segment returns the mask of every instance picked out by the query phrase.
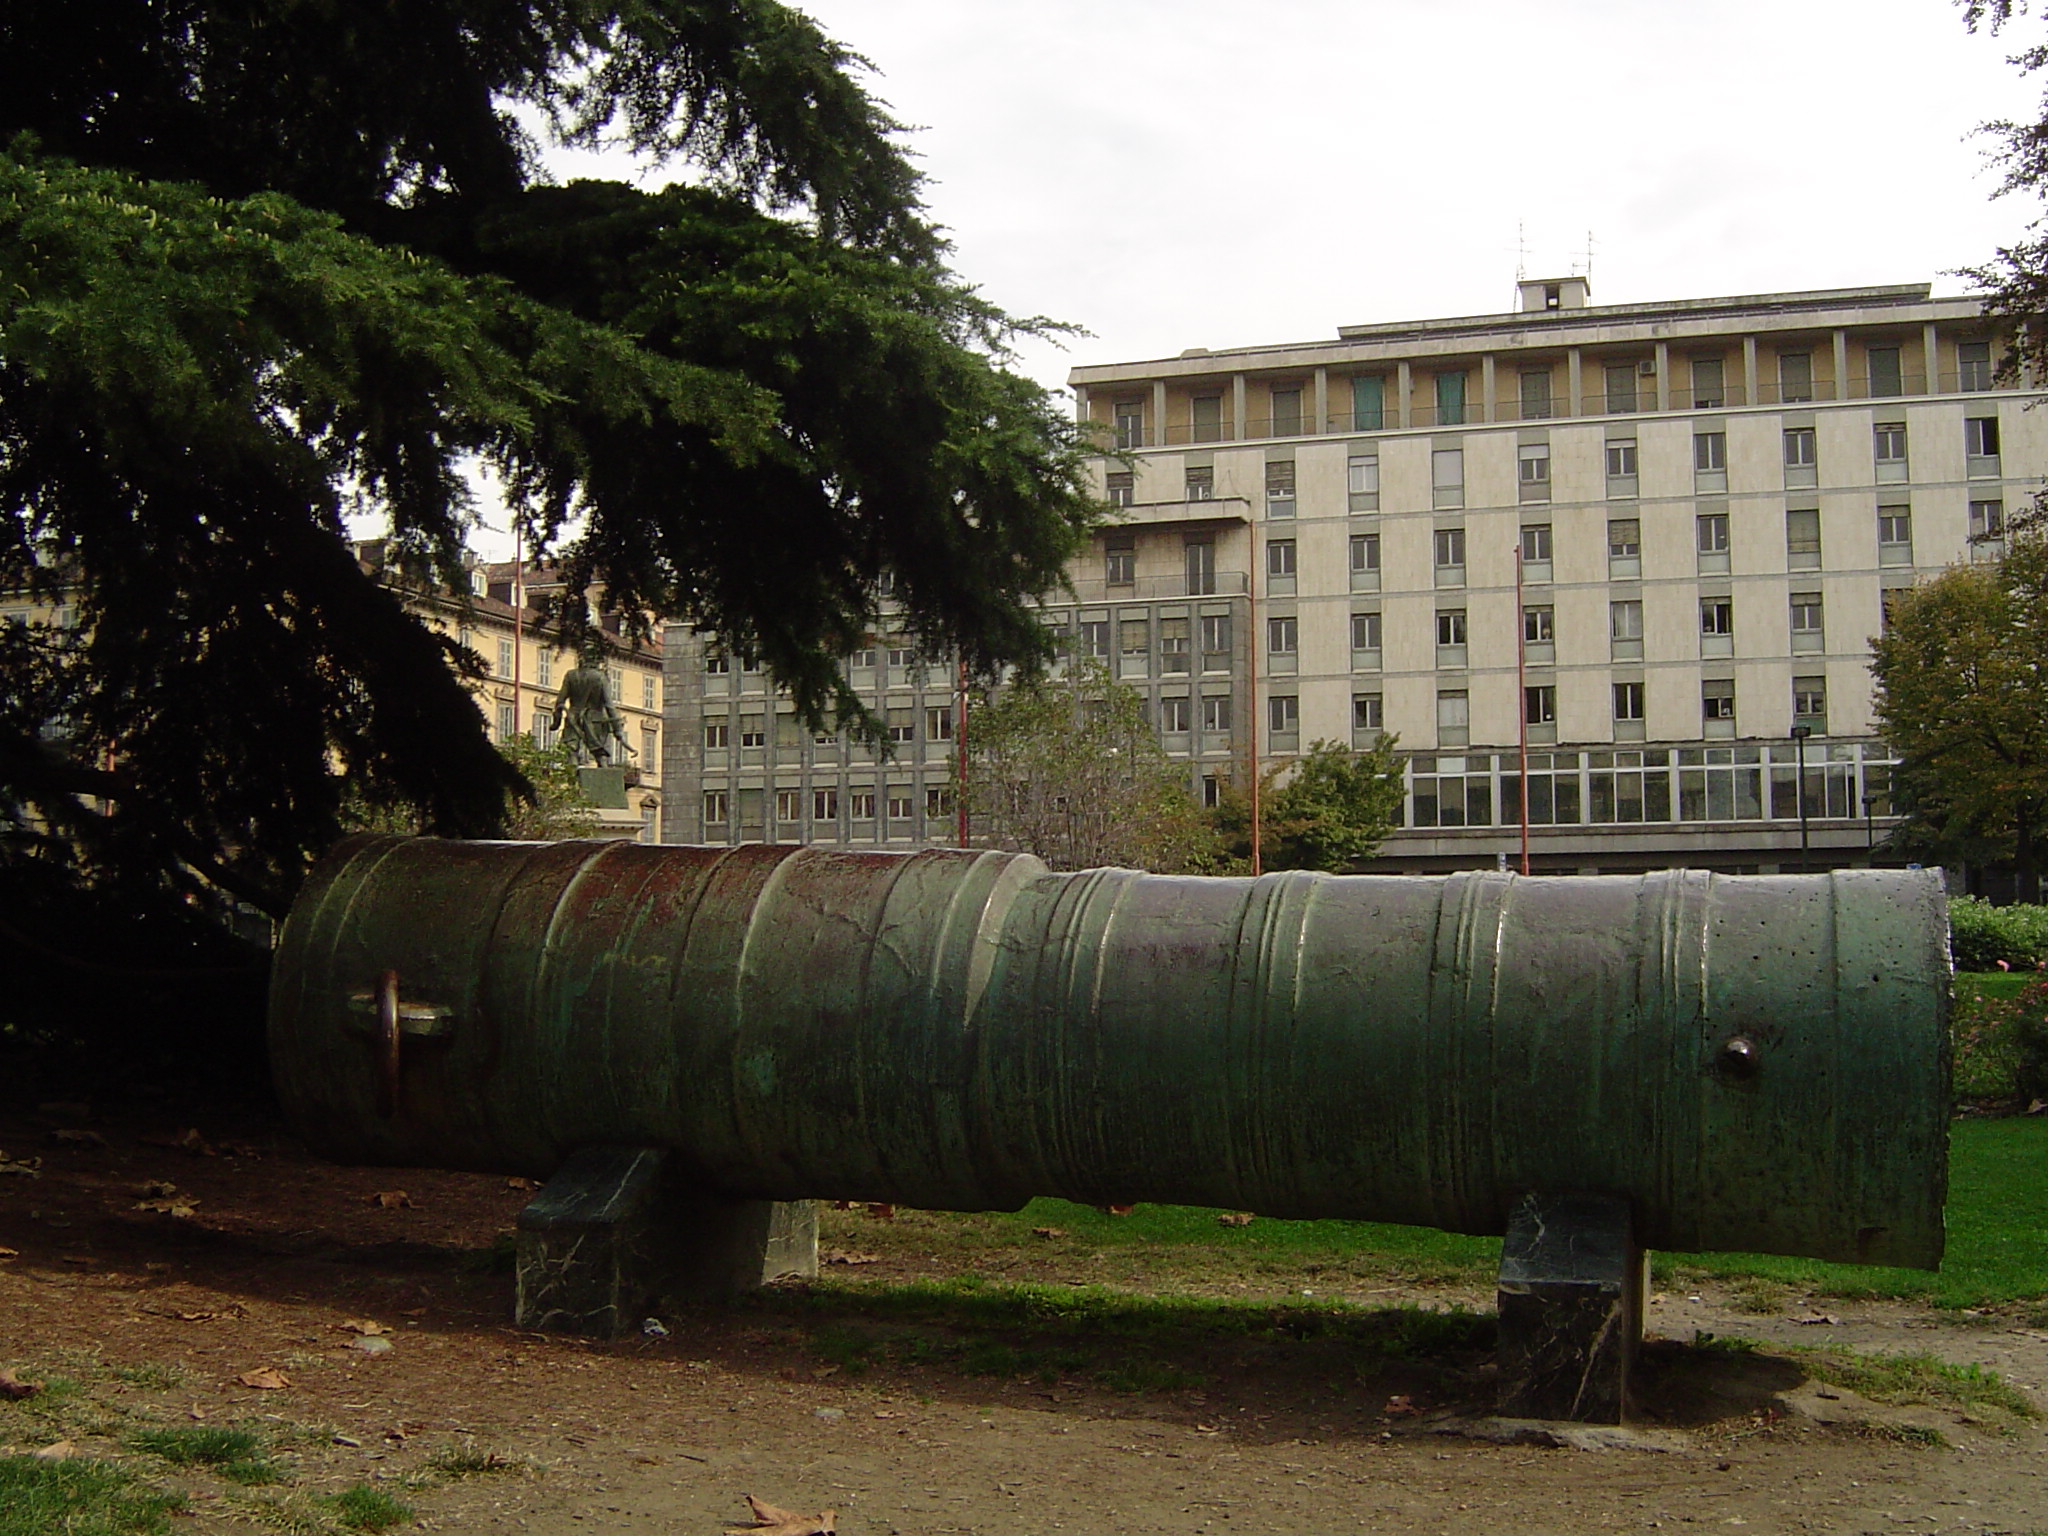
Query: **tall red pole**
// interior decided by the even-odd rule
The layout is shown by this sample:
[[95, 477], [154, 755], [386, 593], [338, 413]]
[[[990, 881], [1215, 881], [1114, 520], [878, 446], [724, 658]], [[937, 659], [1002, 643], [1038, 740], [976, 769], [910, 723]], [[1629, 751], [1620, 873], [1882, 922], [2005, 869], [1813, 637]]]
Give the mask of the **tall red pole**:
[[1262, 557], [1261, 540], [1254, 526], [1251, 532], [1251, 556], [1248, 562], [1248, 668], [1249, 682], [1248, 759], [1250, 772], [1251, 872], [1254, 877], [1262, 875], [1262, 818], [1258, 715], [1257, 569]]
[[968, 770], [968, 672], [963, 658], [958, 665], [957, 680], [957, 763], [956, 818], [957, 846], [963, 849], [969, 847]]
[[523, 530], [515, 515], [513, 522], [515, 545], [511, 590], [514, 636], [513, 667], [514, 698], [513, 721], [513, 735], [519, 735], [522, 710], [523, 648]]

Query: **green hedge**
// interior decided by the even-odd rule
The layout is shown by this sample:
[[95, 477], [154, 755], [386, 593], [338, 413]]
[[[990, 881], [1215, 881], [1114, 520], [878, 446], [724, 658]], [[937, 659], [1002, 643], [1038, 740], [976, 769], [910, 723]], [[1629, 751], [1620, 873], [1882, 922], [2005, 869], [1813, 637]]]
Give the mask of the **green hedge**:
[[2032, 970], [2048, 961], [2048, 906], [2032, 905], [1994, 906], [1978, 898], [1959, 896], [1950, 900], [1951, 948], [1955, 968], [1960, 971], [1989, 971], [1998, 969], [2000, 960], [2013, 970]]

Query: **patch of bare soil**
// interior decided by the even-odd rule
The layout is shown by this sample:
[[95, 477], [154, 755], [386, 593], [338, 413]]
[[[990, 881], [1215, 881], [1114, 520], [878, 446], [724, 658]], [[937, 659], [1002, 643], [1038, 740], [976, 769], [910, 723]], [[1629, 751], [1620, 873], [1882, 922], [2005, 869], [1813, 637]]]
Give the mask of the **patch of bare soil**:
[[[1239, 1532], [1568, 1533], [1724, 1527], [1752, 1532], [2048, 1531], [2048, 1448], [2037, 1424], [1985, 1409], [1877, 1404], [1813, 1380], [1784, 1345], [1835, 1344], [1981, 1364], [2028, 1388], [2048, 1387], [2048, 1338], [2016, 1317], [1946, 1318], [1914, 1307], [1791, 1298], [1774, 1314], [1719, 1288], [1666, 1293], [1653, 1303], [1638, 1432], [1599, 1450], [1526, 1443], [1486, 1419], [1491, 1388], [1481, 1321], [1417, 1343], [1411, 1317], [1330, 1328], [1278, 1309], [1305, 1289], [1374, 1307], [1488, 1305], [1485, 1294], [1265, 1259], [1208, 1290], [1274, 1301], [1273, 1325], [1247, 1330], [1052, 1333], [990, 1325], [985, 1315], [878, 1310], [842, 1284], [662, 1318], [667, 1334], [597, 1345], [512, 1328], [510, 1269], [494, 1251], [530, 1191], [502, 1178], [322, 1165], [266, 1123], [209, 1123], [168, 1107], [0, 1108], [0, 1201], [0, 1366], [84, 1384], [72, 1411], [84, 1453], [115, 1451], [137, 1425], [247, 1423], [267, 1431], [289, 1476], [284, 1492], [239, 1488], [204, 1470], [141, 1467], [193, 1495], [181, 1528], [287, 1526], [312, 1495], [367, 1481], [408, 1501], [428, 1529], [489, 1532], [715, 1532], [749, 1523], [746, 1494], [805, 1515], [831, 1509], [845, 1533]], [[867, 1261], [827, 1271], [884, 1283], [937, 1273], [916, 1239], [926, 1215], [877, 1224], [852, 1211], [831, 1215], [826, 1246]], [[1142, 1282], [1129, 1255], [954, 1248], [990, 1278]], [[56, 1421], [30, 1401], [0, 1404], [0, 1441], [25, 1450]], [[1763, 1340], [1757, 1351], [1696, 1346], [1700, 1332]]]

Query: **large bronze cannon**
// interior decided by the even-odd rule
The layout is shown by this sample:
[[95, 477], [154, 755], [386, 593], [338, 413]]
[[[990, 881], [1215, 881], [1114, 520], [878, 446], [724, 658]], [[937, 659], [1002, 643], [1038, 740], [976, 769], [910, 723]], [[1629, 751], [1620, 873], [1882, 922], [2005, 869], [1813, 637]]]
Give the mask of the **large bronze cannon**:
[[764, 846], [718, 849], [609, 843], [499, 844], [361, 837], [317, 869], [282, 933], [270, 1006], [274, 1071], [285, 1108], [316, 1150], [342, 1160], [427, 1164], [550, 1178], [579, 1157], [661, 1152], [664, 1181], [709, 1202], [846, 1198], [950, 1209], [1011, 1209], [1037, 1194], [1100, 1202], [1159, 1201], [1506, 1233], [1529, 1198], [1591, 1199], [1626, 1213], [1632, 1246], [1776, 1252], [1855, 1262], [1933, 1266], [1941, 1254], [1946, 1138], [1946, 920], [1938, 876], [1864, 870], [1812, 877], [1731, 877], [1686, 871], [1603, 878], [1266, 876], [1258, 879], [1171, 878], [1114, 869], [1055, 875], [1030, 856], [942, 850], [903, 855]]

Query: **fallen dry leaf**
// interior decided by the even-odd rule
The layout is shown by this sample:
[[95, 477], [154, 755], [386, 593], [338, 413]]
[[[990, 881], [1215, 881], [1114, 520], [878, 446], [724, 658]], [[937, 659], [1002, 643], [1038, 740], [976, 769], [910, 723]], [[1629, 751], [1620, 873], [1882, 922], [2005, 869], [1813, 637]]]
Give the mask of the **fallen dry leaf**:
[[369, 1197], [369, 1203], [380, 1208], [411, 1208], [412, 1204], [406, 1190], [389, 1190], [376, 1192]]
[[524, 1177], [515, 1176], [507, 1179], [505, 1187], [509, 1190], [520, 1191], [537, 1191], [541, 1186], [537, 1181]]
[[49, 1132], [50, 1139], [55, 1142], [67, 1145], [104, 1148], [108, 1146], [106, 1138], [99, 1132], [87, 1129], [67, 1128], [59, 1128]]
[[895, 1213], [895, 1208], [894, 1204], [874, 1202], [866, 1205], [866, 1215], [871, 1218], [881, 1220], [893, 1220]]
[[1794, 1319], [1796, 1325], [1807, 1326], [1834, 1326], [1839, 1325], [1839, 1319], [1832, 1315], [1821, 1313], [1816, 1313]]
[[42, 1384], [23, 1381], [16, 1376], [11, 1369], [0, 1368], [0, 1399], [18, 1401], [31, 1397], [42, 1390]]
[[188, 1199], [176, 1199], [161, 1198], [138, 1201], [135, 1207], [137, 1211], [166, 1214], [174, 1218], [191, 1218], [195, 1213], [195, 1205]]
[[1255, 1219], [1254, 1214], [1249, 1212], [1225, 1212], [1219, 1214], [1217, 1218], [1218, 1224], [1225, 1227], [1240, 1228], [1249, 1226]]
[[838, 1249], [829, 1249], [820, 1254], [823, 1263], [850, 1266], [858, 1266], [878, 1262], [878, 1255], [861, 1251]]
[[753, 1524], [728, 1529], [727, 1536], [836, 1536], [836, 1511], [827, 1509], [814, 1516], [800, 1515], [766, 1503], [749, 1493], [746, 1500], [754, 1516]]
[[240, 1373], [235, 1379], [242, 1385], [253, 1389], [264, 1390], [282, 1389], [290, 1386], [290, 1379], [285, 1373], [269, 1367], [262, 1367]]
[[4, 1151], [0, 1151], [0, 1175], [16, 1175], [34, 1178], [40, 1176], [41, 1158], [34, 1158], [19, 1160], [10, 1160]]
[[1124, 1217], [1130, 1215], [1135, 1209], [1135, 1204], [1109, 1204], [1099, 1207], [1104, 1213], [1113, 1217]]
[[167, 1198], [177, 1195], [178, 1187], [174, 1183], [163, 1180], [152, 1180], [141, 1185], [136, 1192], [139, 1199], [148, 1199]]
[[379, 1323], [368, 1319], [354, 1319], [345, 1321], [338, 1325], [341, 1330], [368, 1337], [385, 1335], [389, 1330]]
[[0, 1246], [0, 1259], [14, 1258], [19, 1256], [19, 1250], [10, 1247]]
[[1390, 1396], [1383, 1410], [1384, 1416], [1391, 1417], [1412, 1416], [1422, 1411], [1412, 1400], [1410, 1396], [1403, 1394]]
[[1068, 1234], [1066, 1229], [1056, 1226], [1041, 1226], [1032, 1229], [1033, 1235], [1042, 1239], [1052, 1240], [1066, 1237]]
[[49, 1461], [68, 1459], [78, 1454], [75, 1442], [69, 1439], [62, 1439], [35, 1450], [32, 1455], [35, 1459]]

